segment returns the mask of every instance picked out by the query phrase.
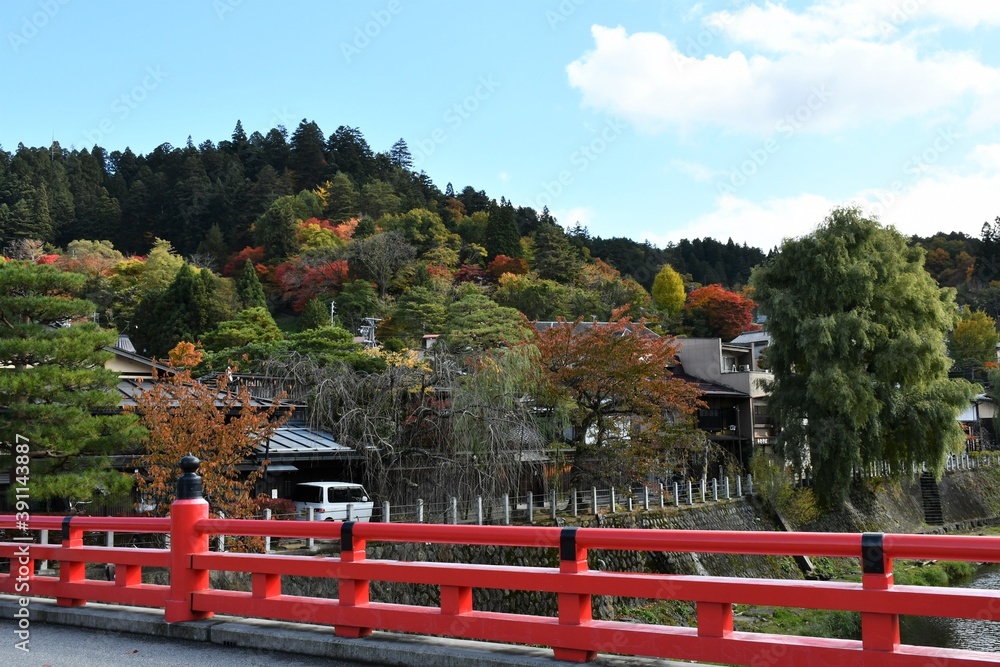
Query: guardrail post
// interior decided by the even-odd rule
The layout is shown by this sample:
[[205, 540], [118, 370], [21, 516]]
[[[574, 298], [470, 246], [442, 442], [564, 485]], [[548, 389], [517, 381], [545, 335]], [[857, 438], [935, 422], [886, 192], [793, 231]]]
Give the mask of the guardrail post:
[[113, 548], [115, 545], [115, 531], [108, 531], [106, 534], [106, 542], [105, 540], [106, 547]]
[[687, 493], [688, 497], [689, 505], [694, 505], [693, 485], [691, 480], [688, 480], [687, 487]]
[[675, 507], [679, 507], [679, 485], [675, 482], [673, 485], [673, 503]]
[[662, 511], [665, 505], [665, 497], [664, 486], [661, 482], [659, 485], [659, 506]]
[[[309, 522], [315, 521], [315, 511], [313, 507], [308, 507], [308, 518]], [[311, 537], [307, 539], [307, 547], [311, 552], [315, 547], [315, 539]]]
[[[885, 552], [883, 545], [884, 536], [880, 533], [864, 533], [861, 538], [862, 587], [866, 589], [885, 590], [892, 588], [893, 584], [892, 559]], [[861, 611], [862, 648], [867, 651], [893, 652], [900, 644], [899, 616], [895, 614], [872, 613]]]
[[417, 499], [417, 523], [423, 523], [424, 517], [424, 507], [422, 499]]
[[556, 517], [557, 494], [554, 488], [550, 490], [550, 519], [554, 521]]
[[202, 481], [197, 471], [201, 461], [189, 454], [181, 459], [180, 466], [183, 474], [178, 478], [176, 500], [172, 503], [170, 511], [171, 526], [170, 533], [170, 591], [165, 606], [165, 621], [169, 623], [210, 618], [213, 613], [194, 611], [192, 607], [192, 593], [209, 588], [209, 570], [197, 570], [192, 567], [192, 556], [209, 550], [209, 536], [196, 531], [197, 522], [208, 518], [209, 506], [202, 496]]
[[454, 526], [458, 524], [458, 514], [457, 497], [452, 496], [450, 502], [450, 506], [451, 522]]
[[741, 476], [737, 475], [736, 478], [736, 491], [737, 497], [743, 497], [742, 486], [742, 480]]
[[713, 502], [717, 502], [719, 498], [718, 497], [718, 479], [713, 478], [712, 490]]
[[613, 515], [616, 511], [616, 499], [615, 488], [612, 486], [610, 490], [609, 512]]
[[527, 507], [527, 514], [530, 525], [534, 523], [533, 495], [531, 491], [527, 491], [527, 499], [526, 503]]
[[[573, 625], [578, 626], [592, 621], [592, 598], [590, 594], [558, 593], [558, 617], [560, 625]], [[563, 528], [560, 534], [560, 574], [571, 575], [588, 571], [587, 550], [578, 546], [576, 536], [578, 528]], [[596, 658], [596, 651], [588, 649], [561, 647], [553, 647], [555, 659], [576, 662], [587, 662]]]
[[644, 486], [643, 489], [644, 499], [643, 503], [645, 511], [649, 511], [650, 507], [649, 498], [649, 490], [648, 486]]
[[[264, 552], [268, 554], [271, 550], [271, 536], [265, 536], [264, 541]], [[264, 520], [271, 520], [272, 516], [272, 511], [267, 507], [264, 511]]]
[[[45, 545], [49, 545], [49, 532], [46, 528], [41, 531], [40, 544]], [[48, 560], [42, 560], [39, 566], [40, 570], [48, 570]]]
[[731, 498], [730, 489], [730, 480], [728, 476], [725, 479], [725, 488], [724, 486], [725, 499], [728, 500]]
[[484, 521], [483, 502], [482, 496], [477, 496], [477, 525], [483, 525]]
[[382, 522], [388, 523], [391, 521], [390, 516], [390, 505], [389, 501], [384, 501], [382, 505]]
[[[339, 586], [339, 605], [344, 606], [356, 606], [365, 605], [370, 602], [369, 593], [369, 580], [343, 578], [338, 580]], [[348, 521], [341, 525], [341, 551], [340, 558], [341, 562], [357, 562], [366, 559], [366, 540], [354, 536], [353, 531], [356, 522]], [[359, 638], [372, 634], [372, 628], [335, 624], [335, 634], [340, 637], [351, 638]]]
[[704, 504], [706, 501], [706, 479], [703, 477], [700, 482], [701, 503]]
[[509, 494], [504, 493], [502, 497], [503, 509], [503, 519], [504, 525], [510, 525], [511, 521], [510, 510], [510, 503]]
[[574, 518], [578, 517], [578, 498], [577, 491], [574, 486], [571, 492], [571, 497], [572, 515]]
[[[61, 585], [82, 582], [85, 578], [85, 563], [61, 560], [59, 566], [59, 579]], [[71, 527], [72, 516], [68, 516], [63, 519], [62, 530], [62, 540], [61, 545], [63, 549], [83, 547], [83, 529]], [[57, 597], [57, 606], [74, 607], [83, 606], [87, 600], [78, 598], [64, 597]]]
[[591, 501], [592, 511], [595, 516], [598, 514], [598, 500], [597, 491], [596, 487], [591, 487]]

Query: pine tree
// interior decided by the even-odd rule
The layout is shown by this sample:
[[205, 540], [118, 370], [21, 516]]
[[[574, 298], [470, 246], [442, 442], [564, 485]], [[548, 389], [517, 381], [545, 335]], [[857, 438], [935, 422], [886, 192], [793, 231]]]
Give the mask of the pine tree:
[[256, 307], [267, 307], [266, 298], [255, 268], [252, 261], [245, 262], [243, 271], [236, 281], [237, 292], [244, 309]]
[[522, 257], [522, 249], [520, 243], [520, 238], [515, 220], [514, 209], [510, 204], [502, 206], [493, 205], [490, 210], [486, 231], [485, 245], [488, 253], [487, 259], [491, 259], [501, 254], [510, 257]]
[[278, 199], [256, 221], [254, 225], [254, 237], [257, 245], [264, 245], [264, 259], [270, 262], [280, 262], [296, 252], [298, 248], [296, 240], [296, 229], [295, 198], [286, 196]]
[[210, 258], [213, 270], [219, 271], [224, 266], [226, 257], [228, 253], [228, 247], [226, 243], [221, 229], [216, 222], [209, 229], [204, 238], [199, 245], [197, 249], [197, 254], [205, 257]]
[[299, 323], [301, 330], [312, 329], [324, 326], [330, 326], [331, 320], [328, 306], [318, 298], [313, 298], [308, 302], [303, 310]]
[[[102, 349], [114, 342], [116, 335], [85, 322], [96, 308], [92, 303], [68, 295], [75, 294], [86, 280], [85, 276], [23, 262], [11, 261], [0, 264], [0, 367], [5, 368], [0, 375], [0, 466], [17, 473], [11, 477], [29, 477], [30, 498], [35, 501], [53, 498], [87, 500], [97, 491], [112, 494], [122, 493], [130, 487], [131, 479], [107, 468], [106, 455], [128, 452], [144, 435], [134, 416], [118, 414], [117, 375], [103, 368], [110, 354]], [[24, 475], [11, 465], [18, 446], [26, 446], [28, 461]]]

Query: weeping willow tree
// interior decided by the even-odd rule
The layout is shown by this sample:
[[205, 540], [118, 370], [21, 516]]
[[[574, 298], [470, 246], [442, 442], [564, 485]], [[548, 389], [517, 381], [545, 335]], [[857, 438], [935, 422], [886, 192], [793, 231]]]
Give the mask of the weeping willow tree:
[[418, 497], [435, 503], [450, 497], [495, 497], [518, 490], [525, 472], [524, 452], [541, 450], [549, 444], [552, 412], [537, 411], [531, 398], [540, 378], [537, 348], [523, 346], [487, 352], [473, 359], [457, 357], [442, 349], [420, 362], [413, 353], [381, 353], [387, 365], [382, 372], [363, 372], [346, 365], [320, 366], [307, 356], [293, 355], [268, 363], [267, 374], [299, 387], [311, 387], [308, 399], [310, 426], [331, 432], [337, 441], [352, 448], [363, 459], [365, 484], [379, 497], [395, 504], [412, 504]]
[[963, 380], [949, 379], [945, 338], [956, 322], [953, 289], [940, 289], [923, 267], [924, 250], [910, 246], [896, 230], [866, 218], [855, 208], [836, 209], [811, 235], [784, 241], [778, 253], [754, 271], [751, 282], [771, 340], [767, 358], [775, 377], [769, 385], [768, 410], [780, 425], [778, 452], [799, 469], [808, 463], [813, 467], [816, 491], [826, 506], [842, 503], [850, 487], [852, 469], [867, 470], [872, 463], [888, 463], [893, 473], [904, 474], [923, 463], [940, 473], [947, 452], [962, 445], [963, 435], [956, 417], [972, 396], [976, 387]]

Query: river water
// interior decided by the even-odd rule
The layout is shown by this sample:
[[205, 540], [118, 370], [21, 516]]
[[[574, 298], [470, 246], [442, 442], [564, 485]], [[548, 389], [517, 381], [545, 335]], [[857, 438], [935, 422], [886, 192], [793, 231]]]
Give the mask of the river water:
[[[1000, 622], [945, 618], [904, 616], [901, 620], [901, 643], [948, 648], [1000, 652]], [[988, 566], [982, 568], [963, 588], [1000, 590], [1000, 566]]]

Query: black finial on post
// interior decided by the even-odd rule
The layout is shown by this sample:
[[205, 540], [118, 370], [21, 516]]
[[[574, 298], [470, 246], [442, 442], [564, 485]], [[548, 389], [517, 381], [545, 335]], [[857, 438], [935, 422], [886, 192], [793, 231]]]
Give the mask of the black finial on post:
[[183, 457], [180, 462], [180, 467], [183, 473], [177, 481], [176, 494], [177, 500], [202, 499], [203, 495], [202, 478], [196, 473], [200, 465], [200, 460], [189, 453], [188, 455]]

